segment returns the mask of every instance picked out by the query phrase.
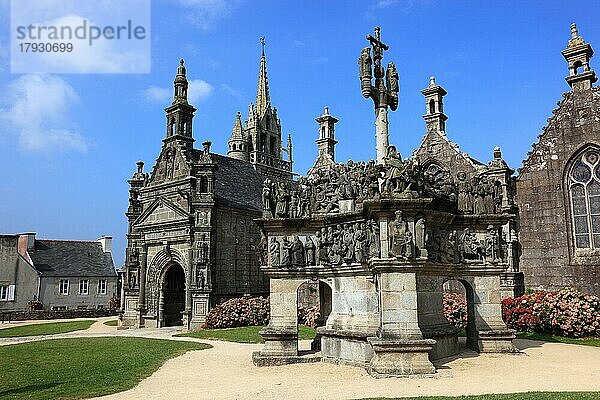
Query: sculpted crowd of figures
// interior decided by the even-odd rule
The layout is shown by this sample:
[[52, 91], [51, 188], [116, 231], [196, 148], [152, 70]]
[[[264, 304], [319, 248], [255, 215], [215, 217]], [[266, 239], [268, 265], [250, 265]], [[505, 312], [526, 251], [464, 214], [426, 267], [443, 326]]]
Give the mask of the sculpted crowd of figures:
[[301, 177], [293, 185], [266, 179], [262, 190], [263, 214], [264, 218], [305, 218], [316, 215], [341, 213], [340, 207], [344, 200], [351, 200], [352, 208], [344, 211], [360, 211], [365, 200], [388, 196], [397, 196], [411, 198], [430, 196], [444, 199], [457, 204], [457, 209], [464, 214], [492, 214], [501, 212], [502, 192], [500, 184], [484, 174], [468, 179], [466, 173], [460, 172], [457, 176], [457, 181], [446, 171], [433, 164], [425, 168], [414, 158], [403, 159], [394, 146], [389, 146], [384, 165], [378, 165], [372, 160], [366, 163], [362, 161], [356, 162], [350, 160], [345, 164], [341, 163], [322, 168], [315, 168], [305, 177]]
[[287, 236], [270, 238], [268, 248], [271, 266], [298, 267], [320, 265], [337, 265], [366, 262], [369, 258], [380, 258], [380, 240], [378, 223], [372, 220], [351, 222], [322, 228], [313, 235], [300, 236], [296, 235], [291, 238]]

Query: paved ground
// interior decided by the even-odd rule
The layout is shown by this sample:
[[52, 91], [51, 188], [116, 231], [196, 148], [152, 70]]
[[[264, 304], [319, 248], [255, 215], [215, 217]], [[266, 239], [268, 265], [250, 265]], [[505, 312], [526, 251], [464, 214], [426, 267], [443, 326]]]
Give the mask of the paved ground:
[[[128, 399], [262, 399], [353, 399], [381, 396], [388, 397], [434, 395], [450, 395], [536, 391], [600, 391], [600, 348], [523, 340], [515, 341], [522, 353], [517, 355], [481, 355], [465, 350], [459, 358], [445, 360], [438, 365], [438, 373], [433, 378], [405, 378], [373, 379], [361, 368], [320, 363], [259, 368], [252, 366], [251, 352], [260, 349], [261, 345], [253, 345], [201, 340], [214, 345], [213, 349], [192, 352], [168, 361], [158, 371], [131, 390], [100, 398], [105, 400]], [[108, 318], [103, 318], [86, 331], [50, 336], [63, 337], [117, 335], [169, 338], [178, 330], [172, 328], [117, 331], [115, 327], [109, 327], [102, 324]], [[32, 340], [32, 338], [10, 339], [0, 339], [0, 345]], [[186, 338], [172, 338], [179, 341]]]

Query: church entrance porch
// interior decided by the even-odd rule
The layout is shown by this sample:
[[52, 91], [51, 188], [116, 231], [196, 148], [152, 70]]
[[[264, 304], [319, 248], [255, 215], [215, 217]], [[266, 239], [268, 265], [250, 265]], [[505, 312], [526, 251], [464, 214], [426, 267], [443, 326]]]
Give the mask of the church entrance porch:
[[183, 268], [178, 264], [174, 263], [167, 270], [164, 276], [163, 283], [161, 286], [161, 292], [159, 312], [160, 314], [160, 326], [174, 326], [183, 325], [183, 313], [185, 309], [185, 296], [186, 292], [185, 275]]

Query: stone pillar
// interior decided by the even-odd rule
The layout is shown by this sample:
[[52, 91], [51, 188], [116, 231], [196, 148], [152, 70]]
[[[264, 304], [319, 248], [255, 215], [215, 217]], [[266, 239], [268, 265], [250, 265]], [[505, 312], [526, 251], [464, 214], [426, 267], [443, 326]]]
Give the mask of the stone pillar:
[[253, 353], [253, 361], [256, 366], [280, 365], [297, 362], [298, 354], [298, 333], [297, 310], [297, 289], [304, 280], [300, 279], [270, 278], [270, 303], [271, 313], [269, 325], [259, 331], [265, 342], [263, 349], [258, 352]]
[[390, 248], [389, 244], [388, 221], [388, 217], [379, 217], [380, 249], [380, 258], [389, 258], [389, 248]]
[[424, 339], [418, 323], [416, 274], [412, 272], [395, 272], [383, 271], [378, 274], [380, 305], [380, 327], [377, 337], [367, 338], [372, 347], [374, 355], [369, 364], [368, 372], [376, 377], [400, 376], [418, 374], [430, 374], [435, 372], [435, 368], [429, 360], [429, 353], [436, 341], [432, 339]]
[[518, 352], [512, 342], [515, 337], [515, 333], [513, 329], [508, 329], [502, 319], [501, 304], [500, 278], [497, 276], [480, 276], [473, 278], [474, 303], [475, 319], [475, 327], [477, 331], [476, 340], [477, 351], [486, 353], [509, 352]]
[[145, 294], [146, 290], [146, 282], [147, 260], [147, 245], [143, 244], [140, 256], [140, 268], [139, 285], [138, 308], [138, 327], [143, 327], [144, 325], [143, 316], [146, 310], [146, 298]]
[[192, 317], [192, 290], [191, 286], [194, 280], [193, 280], [192, 276], [194, 272], [193, 263], [193, 250], [190, 244], [187, 253], [188, 260], [186, 267], [186, 276], [185, 299], [185, 307], [182, 318], [184, 329], [190, 329], [190, 325]]
[[388, 105], [380, 105], [375, 109], [376, 117], [375, 125], [376, 127], [376, 146], [377, 164], [384, 164], [384, 159], [386, 155], [389, 144], [388, 123]]

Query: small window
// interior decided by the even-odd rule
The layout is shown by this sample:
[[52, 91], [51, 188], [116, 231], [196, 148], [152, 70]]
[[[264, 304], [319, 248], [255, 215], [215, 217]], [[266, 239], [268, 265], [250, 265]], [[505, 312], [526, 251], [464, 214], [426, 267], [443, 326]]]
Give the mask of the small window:
[[87, 280], [80, 280], [79, 283], [79, 294], [82, 295], [88, 295], [89, 293], [89, 280], [85, 279]]
[[69, 280], [60, 280], [59, 287], [59, 291], [60, 295], [68, 295], [69, 293]]
[[56, 311], [67, 310], [68, 308], [68, 307], [63, 305], [59, 306], [58, 305], [54, 305], [53, 307], [52, 305], [52, 310], [58, 310]]
[[0, 301], [14, 301], [14, 297], [15, 285], [4, 285], [0, 286]]
[[100, 294], [105, 295], [107, 292], [107, 281], [103, 279], [102, 279], [98, 281], [98, 289], [97, 293]]

